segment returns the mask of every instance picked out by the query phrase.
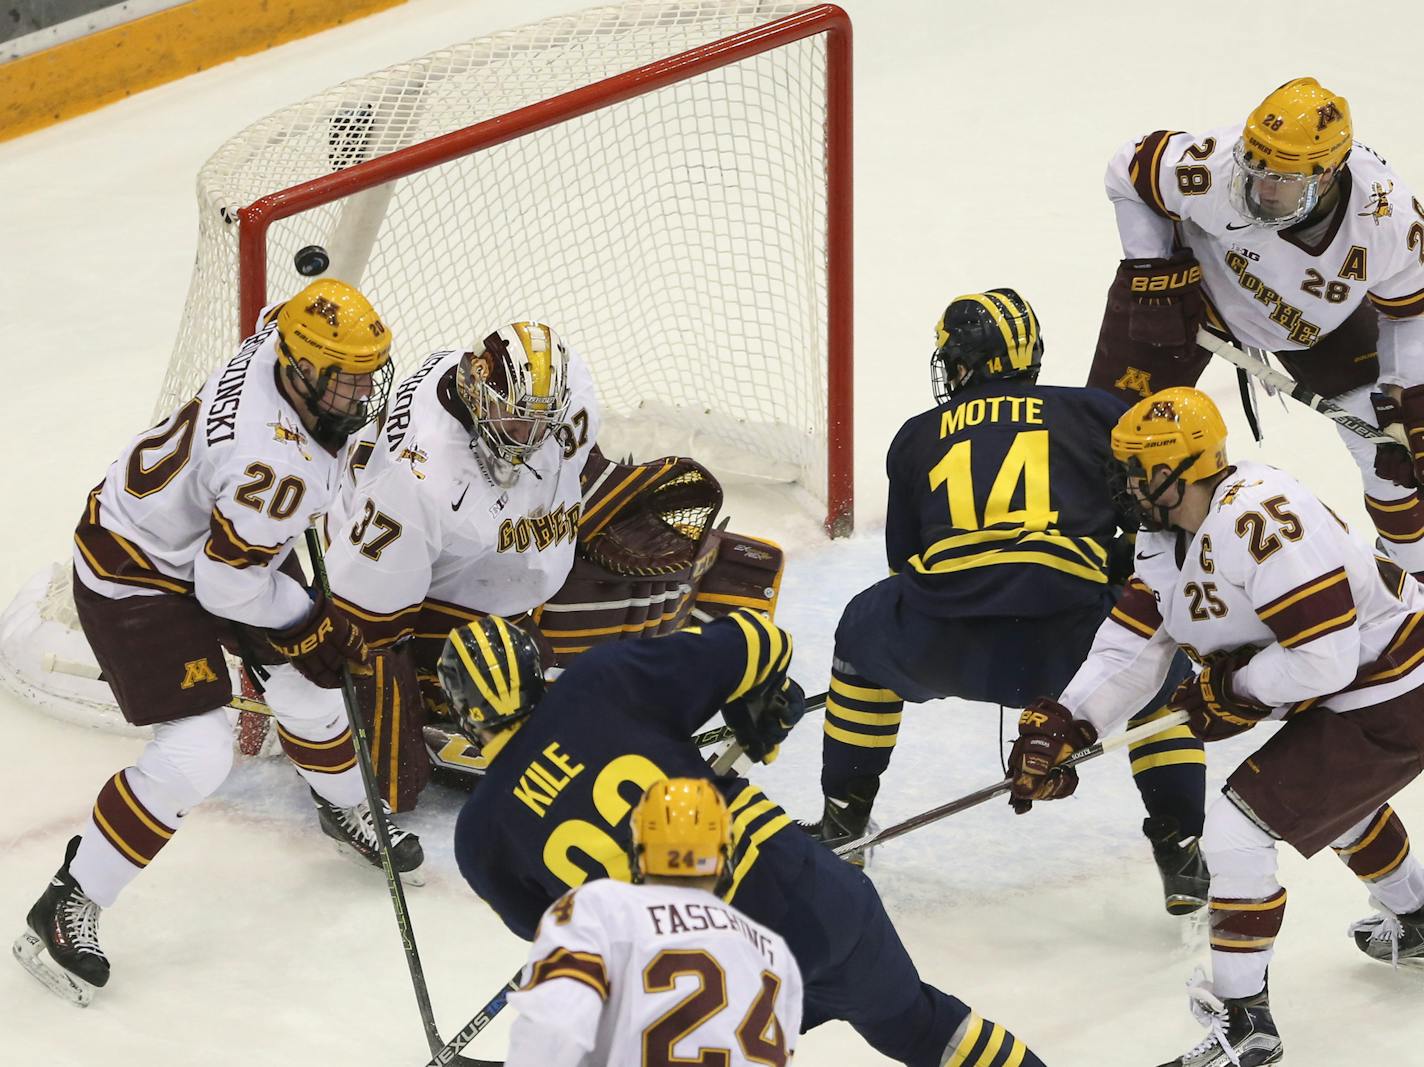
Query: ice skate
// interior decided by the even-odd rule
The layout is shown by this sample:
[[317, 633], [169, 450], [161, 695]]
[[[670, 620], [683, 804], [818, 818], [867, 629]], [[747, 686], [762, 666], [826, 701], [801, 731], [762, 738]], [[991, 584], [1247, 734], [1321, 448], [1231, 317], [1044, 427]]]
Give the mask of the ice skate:
[[1209, 873], [1196, 838], [1182, 843], [1177, 820], [1170, 816], [1152, 816], [1143, 822], [1143, 832], [1151, 844], [1163, 887], [1165, 907], [1168, 913], [1175, 916], [1185, 916], [1197, 911], [1206, 905], [1209, 895]]
[[[847, 801], [826, 797], [822, 818], [814, 823], [797, 823], [803, 830], [833, 850], [840, 846], [875, 832], [876, 827], [870, 818], [870, 805], [853, 798]], [[843, 859], [862, 869], [869, 860], [871, 850], [861, 849], [848, 854]]]
[[1181, 1056], [1159, 1067], [1260, 1067], [1281, 1062], [1283, 1058], [1283, 1046], [1271, 1015], [1267, 987], [1249, 998], [1219, 999], [1201, 973], [1189, 988], [1192, 1012], [1209, 1030], [1208, 1036]]
[[[364, 800], [349, 808], [336, 808], [313, 790], [312, 795], [318, 810], [322, 831], [336, 841], [342, 850], [352, 852], [380, 870], [382, 863], [369, 804]], [[381, 814], [389, 843], [392, 866], [401, 875], [404, 885], [424, 886], [424, 878], [419, 869], [423, 863], [423, 850], [418, 836], [401, 828], [391, 817], [389, 806], [383, 801]]]
[[1348, 931], [1359, 949], [1372, 959], [1388, 962], [1395, 966], [1406, 964], [1417, 967], [1424, 966], [1424, 906], [1411, 913], [1397, 915], [1372, 898], [1371, 902], [1376, 910], [1376, 914], [1353, 924]]
[[96, 989], [106, 985], [110, 972], [109, 963], [100, 946], [97, 935], [97, 924], [100, 908], [83, 891], [69, 873], [69, 867], [78, 849], [81, 838], [76, 836], [69, 841], [63, 864], [27, 916], [27, 928], [13, 944], [13, 951], [19, 963], [34, 977], [57, 995], [81, 1007], [88, 1007]]

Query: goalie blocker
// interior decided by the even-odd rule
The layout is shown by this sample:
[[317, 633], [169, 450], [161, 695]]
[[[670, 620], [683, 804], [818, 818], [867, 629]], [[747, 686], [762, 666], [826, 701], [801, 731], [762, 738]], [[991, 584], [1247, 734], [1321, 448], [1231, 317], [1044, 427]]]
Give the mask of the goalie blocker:
[[[705, 621], [744, 606], [774, 614], [784, 562], [782, 548], [771, 542], [715, 527], [722, 505], [722, 489], [715, 476], [690, 458], [668, 457], [639, 464], [613, 462], [594, 449], [582, 473], [583, 489], [576, 562], [559, 592], [532, 613], [532, 622], [516, 620], [540, 641], [545, 667], [564, 667], [584, 651], [607, 641], [667, 635], [694, 621]], [[397, 811], [410, 807], [433, 773], [450, 782], [465, 782], [484, 773], [484, 762], [449, 720], [434, 669], [447, 632], [477, 615], [427, 601], [415, 637], [380, 657], [378, 669], [358, 683], [371, 720], [371, 750], [385, 797]]]

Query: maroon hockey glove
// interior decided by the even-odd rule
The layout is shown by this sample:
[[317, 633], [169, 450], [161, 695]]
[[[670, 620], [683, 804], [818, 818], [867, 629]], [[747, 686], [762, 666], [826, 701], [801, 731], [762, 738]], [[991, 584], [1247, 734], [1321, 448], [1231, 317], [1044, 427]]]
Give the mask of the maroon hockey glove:
[[268, 632], [269, 643], [305, 677], [321, 688], [334, 689], [342, 685], [342, 666], [349, 666], [354, 673], [363, 673], [370, 654], [360, 632], [345, 614], [323, 595], [318, 595], [311, 614], [306, 620], [288, 629]]
[[1061, 766], [1062, 762], [1076, 750], [1090, 746], [1098, 740], [1096, 730], [1089, 722], [1074, 719], [1068, 709], [1051, 699], [1041, 698], [1032, 702], [1021, 714], [1018, 737], [1013, 745], [1008, 762], [1008, 774], [1011, 780], [1011, 805], [1017, 814], [1028, 812], [1034, 800], [1052, 800], [1069, 796], [1077, 789], [1078, 777], [1075, 768]]
[[1407, 488], [1413, 488], [1424, 483], [1424, 386], [1413, 386], [1404, 390], [1399, 400], [1389, 393], [1373, 393], [1370, 398], [1380, 428], [1387, 431], [1392, 426], [1397, 425], [1403, 428], [1410, 445], [1377, 445], [1374, 468], [1377, 476]]
[[1233, 676], [1258, 650], [1252, 646], [1209, 656], [1198, 675], [1183, 681], [1173, 695], [1169, 703], [1170, 707], [1188, 711], [1191, 731], [1203, 741], [1217, 741], [1243, 733], [1270, 715], [1271, 708], [1236, 693], [1232, 684]]
[[1200, 265], [1190, 251], [1182, 251], [1171, 257], [1122, 261], [1114, 287], [1128, 296], [1128, 337], [1132, 341], [1170, 350], [1180, 358], [1196, 358], [1196, 334], [1203, 317]]

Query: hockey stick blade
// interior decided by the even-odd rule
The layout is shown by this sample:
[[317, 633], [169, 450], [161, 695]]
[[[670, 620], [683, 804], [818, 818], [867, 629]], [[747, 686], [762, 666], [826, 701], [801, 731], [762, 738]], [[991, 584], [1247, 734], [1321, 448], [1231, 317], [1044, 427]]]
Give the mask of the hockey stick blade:
[[1395, 424], [1384, 430], [1354, 415], [1262, 361], [1254, 359], [1229, 342], [1216, 337], [1203, 329], [1198, 329], [1197, 344], [1300, 403], [1325, 415], [1347, 431], [1378, 445], [1394, 444], [1408, 447], [1402, 426]]
[[[841, 858], [853, 852], [873, 847], [924, 826], [969, 809], [1008, 792], [1013, 779], [1007, 777], [999, 782], [927, 811], [877, 832], [838, 846], [832, 851]], [[1140, 741], [1188, 722], [1187, 712], [1179, 710], [1073, 753], [1063, 763], [1067, 766], [1076, 766], [1109, 752]]]

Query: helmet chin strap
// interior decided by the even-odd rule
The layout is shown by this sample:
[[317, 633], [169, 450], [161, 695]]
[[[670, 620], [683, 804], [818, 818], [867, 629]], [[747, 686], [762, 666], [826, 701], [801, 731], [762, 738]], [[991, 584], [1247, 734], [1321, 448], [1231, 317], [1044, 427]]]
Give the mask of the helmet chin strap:
[[[1153, 517], [1161, 529], [1175, 528], [1169, 519], [1171, 510], [1181, 505], [1184, 498], [1187, 484], [1181, 475], [1199, 458], [1200, 452], [1185, 458], [1171, 471], [1169, 475], [1155, 491], [1143, 493], [1148, 509], [1155, 513]], [[1173, 486], [1178, 487], [1177, 501], [1169, 505], [1160, 502], [1164, 493]]]

